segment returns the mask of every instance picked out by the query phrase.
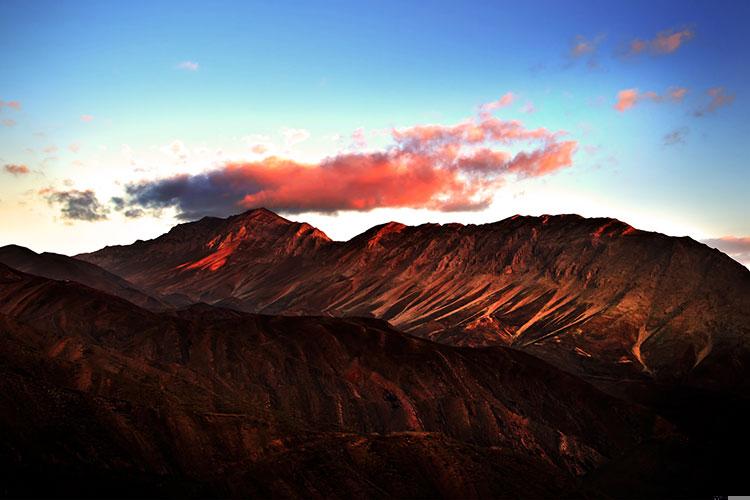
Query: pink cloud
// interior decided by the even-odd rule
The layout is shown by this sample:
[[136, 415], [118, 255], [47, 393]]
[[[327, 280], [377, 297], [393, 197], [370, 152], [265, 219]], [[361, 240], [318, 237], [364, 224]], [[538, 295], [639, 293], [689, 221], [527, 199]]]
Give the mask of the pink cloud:
[[708, 89], [707, 93], [710, 97], [710, 101], [705, 105], [693, 112], [694, 116], [701, 117], [709, 113], [712, 113], [721, 107], [730, 105], [735, 99], [735, 95], [726, 93], [723, 87], [715, 87]]
[[628, 54], [635, 55], [648, 51], [657, 55], [669, 54], [676, 51], [686, 42], [694, 37], [694, 32], [686, 28], [678, 31], [672, 30], [666, 30], [658, 33], [655, 38], [650, 40], [634, 39], [630, 44]]
[[[177, 207], [184, 218], [214, 213], [232, 213], [244, 208], [263, 206], [286, 212], [355, 210], [364, 211], [380, 207], [413, 207], [446, 211], [483, 209], [489, 205], [496, 189], [509, 180], [547, 175], [572, 165], [577, 142], [560, 140], [564, 132], [552, 132], [544, 128], [527, 129], [518, 121], [504, 121], [481, 113], [477, 118], [453, 125], [423, 125], [391, 131], [393, 146], [380, 152], [341, 154], [310, 165], [275, 157], [253, 162], [230, 162], [215, 170], [196, 175], [184, 175], [131, 185], [127, 189], [132, 204], [141, 208]], [[522, 151], [513, 154], [501, 147], [511, 146]]]
[[30, 170], [26, 165], [20, 164], [8, 164], [4, 165], [4, 171], [15, 176], [29, 174]]
[[499, 109], [508, 106], [513, 103], [516, 97], [512, 92], [507, 92], [496, 101], [485, 103], [480, 106], [480, 112], [485, 113], [490, 113], [497, 109]]
[[683, 87], [670, 87], [662, 96], [652, 91], [648, 91], [641, 93], [636, 88], [625, 89], [618, 92], [616, 101], [614, 108], [621, 112], [623, 112], [635, 106], [638, 102], [649, 101], [658, 103], [667, 101], [678, 102], [682, 101], [689, 90]]
[[3, 107], [8, 107], [17, 111], [21, 110], [22, 106], [21, 102], [17, 101], [4, 101], [0, 100], [0, 109]]
[[80, 116], [81, 121], [86, 122], [90, 122], [94, 120], [94, 116], [93, 115], [85, 114]]

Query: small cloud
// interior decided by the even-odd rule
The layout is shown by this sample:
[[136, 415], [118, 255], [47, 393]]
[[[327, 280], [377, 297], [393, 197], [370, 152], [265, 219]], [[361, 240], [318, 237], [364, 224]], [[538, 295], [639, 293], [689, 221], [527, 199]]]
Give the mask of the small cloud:
[[689, 90], [683, 87], [670, 87], [664, 94], [660, 95], [653, 91], [649, 91], [640, 93], [638, 89], [632, 88], [619, 91], [617, 95], [617, 99], [614, 108], [619, 111], [623, 112], [635, 106], [638, 102], [647, 101], [658, 103], [667, 101], [676, 102], [682, 101]]
[[582, 35], [578, 35], [573, 39], [568, 52], [569, 66], [579, 60], [586, 59], [586, 65], [590, 68], [594, 69], [600, 67], [597, 58], [598, 47], [605, 38], [605, 35], [598, 35], [592, 39], [588, 39]]
[[266, 145], [262, 144], [256, 144], [250, 147], [251, 152], [258, 155], [262, 155], [268, 152], [268, 148]]
[[359, 150], [367, 148], [367, 141], [364, 129], [360, 127], [353, 132], [351, 137], [352, 141], [351, 149], [355, 150]]
[[141, 209], [137, 208], [133, 208], [135, 209], [129, 209], [124, 212], [125, 217], [130, 218], [139, 218], [145, 215], [145, 211]]
[[18, 101], [4, 101], [0, 100], [0, 110], [4, 107], [8, 107], [17, 111], [20, 111], [22, 107], [21, 103]]
[[486, 114], [491, 113], [495, 110], [508, 106], [513, 103], [516, 97], [512, 92], [508, 92], [498, 99], [498, 100], [480, 105], [480, 113], [484, 113]]
[[183, 142], [179, 139], [175, 139], [170, 143], [160, 148], [160, 151], [182, 161], [186, 160], [190, 156], [190, 152]]
[[89, 114], [85, 114], [80, 116], [80, 120], [87, 123], [90, 122], [94, 120], [94, 116]]
[[664, 135], [663, 140], [663, 145], [670, 146], [680, 144], [684, 144], [686, 137], [690, 130], [686, 127], [681, 127], [670, 132]]
[[15, 120], [11, 119], [4, 119], [3, 121], [2, 119], [2, 124], [6, 127], [12, 127], [16, 125], [17, 123]]
[[658, 33], [655, 38], [649, 40], [635, 39], [630, 42], [627, 55], [636, 55], [647, 52], [656, 55], [663, 55], [672, 53], [676, 51], [686, 42], [694, 37], [694, 32], [687, 28], [678, 31], [674, 30], [666, 30]]
[[57, 146], [53, 145], [52, 145], [45, 147], [43, 150], [44, 153], [54, 153], [58, 151], [58, 150]]
[[71, 143], [68, 147], [69, 150], [74, 153], [78, 153], [80, 150], [81, 149], [81, 145], [77, 143]]
[[79, 190], [58, 191], [51, 188], [48, 188], [38, 191], [47, 201], [50, 206], [56, 206], [60, 208], [61, 216], [65, 219], [72, 221], [77, 220], [93, 222], [93, 221], [104, 220], [108, 218], [109, 209], [101, 204], [92, 190], [79, 191]]
[[523, 113], [527, 114], [531, 114], [537, 111], [536, 107], [532, 101], [528, 101], [521, 107], [520, 111]]
[[708, 104], [694, 111], [693, 115], [697, 117], [701, 117], [707, 114], [712, 113], [721, 107], [729, 105], [735, 100], [735, 94], [726, 94], [726, 93], [723, 87], [715, 87], [708, 89], [707, 93], [711, 98]]
[[310, 137], [310, 132], [304, 129], [287, 128], [283, 128], [281, 133], [284, 138], [285, 144], [287, 148], [304, 141]]
[[26, 165], [22, 164], [4, 164], [4, 171], [15, 176], [24, 175], [31, 173], [29, 169]]
[[178, 69], [195, 72], [199, 69], [199, 65], [197, 62], [189, 61], [180, 62], [177, 66]]

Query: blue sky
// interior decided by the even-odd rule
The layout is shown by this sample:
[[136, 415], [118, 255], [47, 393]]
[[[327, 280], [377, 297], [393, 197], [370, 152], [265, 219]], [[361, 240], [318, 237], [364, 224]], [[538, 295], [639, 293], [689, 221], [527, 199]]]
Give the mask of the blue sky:
[[[317, 2], [4, 2], [0, 6], [0, 100], [20, 104], [0, 107], [0, 165], [26, 166], [28, 173], [0, 171], [0, 243], [22, 243], [38, 250], [80, 251], [157, 235], [178, 220], [180, 201], [131, 208], [144, 210], [141, 217], [126, 217], [108, 203], [111, 197], [125, 197], [128, 184], [221, 170], [227, 162], [263, 162], [248, 151], [261, 143], [269, 154], [314, 166], [324, 157], [385, 151], [394, 144], [391, 131], [430, 124], [454, 125], [476, 117], [479, 106], [511, 93], [512, 103], [492, 111], [499, 120], [519, 120], [525, 128], [563, 132], [578, 145], [570, 162], [545, 175], [498, 175], [491, 187], [494, 202], [478, 210], [451, 212], [436, 206], [383, 201], [365, 210], [287, 210], [289, 217], [311, 221], [335, 237], [348, 238], [372, 224], [396, 217], [410, 224], [427, 220], [477, 222], [494, 220], [517, 213], [577, 213], [618, 217], [640, 227], [699, 239], [750, 236], [747, 196], [750, 180], [745, 142], [750, 133], [747, 91], [750, 81], [748, 59], [750, 6], [747, 2]], [[100, 218], [63, 210], [72, 197], [49, 195], [90, 190], [98, 201]], [[638, 88], [636, 104], [622, 112], [614, 109], [620, 91]], [[352, 133], [361, 128], [367, 143], [360, 152], [351, 150]], [[693, 115], [714, 100], [708, 89], [722, 89], [717, 105], [699, 117]], [[656, 44], [676, 32], [686, 34], [675, 47]], [[511, 155], [525, 150], [527, 144], [509, 144]], [[679, 100], [668, 97], [675, 88], [687, 89]], [[633, 50], [636, 39], [646, 43], [640, 51]]]

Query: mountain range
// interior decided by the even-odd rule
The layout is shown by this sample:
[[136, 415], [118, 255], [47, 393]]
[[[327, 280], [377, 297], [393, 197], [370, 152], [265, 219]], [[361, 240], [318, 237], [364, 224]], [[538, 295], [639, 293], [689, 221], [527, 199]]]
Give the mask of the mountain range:
[[452, 497], [608, 497], [708, 495], [739, 480], [742, 462], [735, 459], [748, 444], [750, 340], [750, 271], [725, 255], [693, 240], [641, 231], [614, 219], [587, 219], [574, 215], [515, 217], [485, 225], [427, 224], [412, 227], [393, 222], [375, 227], [346, 242], [335, 242], [310, 224], [293, 222], [263, 208], [223, 219], [210, 217], [179, 225], [158, 238], [71, 257], [8, 246], [0, 249], [0, 388], [3, 443], [0, 461], [12, 479], [3, 486], [5, 495], [64, 491], [72, 495], [109, 496]]

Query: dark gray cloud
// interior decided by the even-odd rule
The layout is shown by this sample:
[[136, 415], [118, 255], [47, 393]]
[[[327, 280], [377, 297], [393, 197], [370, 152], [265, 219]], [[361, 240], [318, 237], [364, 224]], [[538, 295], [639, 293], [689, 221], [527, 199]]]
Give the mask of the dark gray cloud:
[[95, 194], [92, 190], [81, 191], [77, 190], [58, 191], [51, 188], [47, 188], [40, 191], [50, 205], [59, 207], [61, 215], [64, 219], [70, 220], [93, 221], [104, 220], [108, 218], [109, 209], [100, 203]]

